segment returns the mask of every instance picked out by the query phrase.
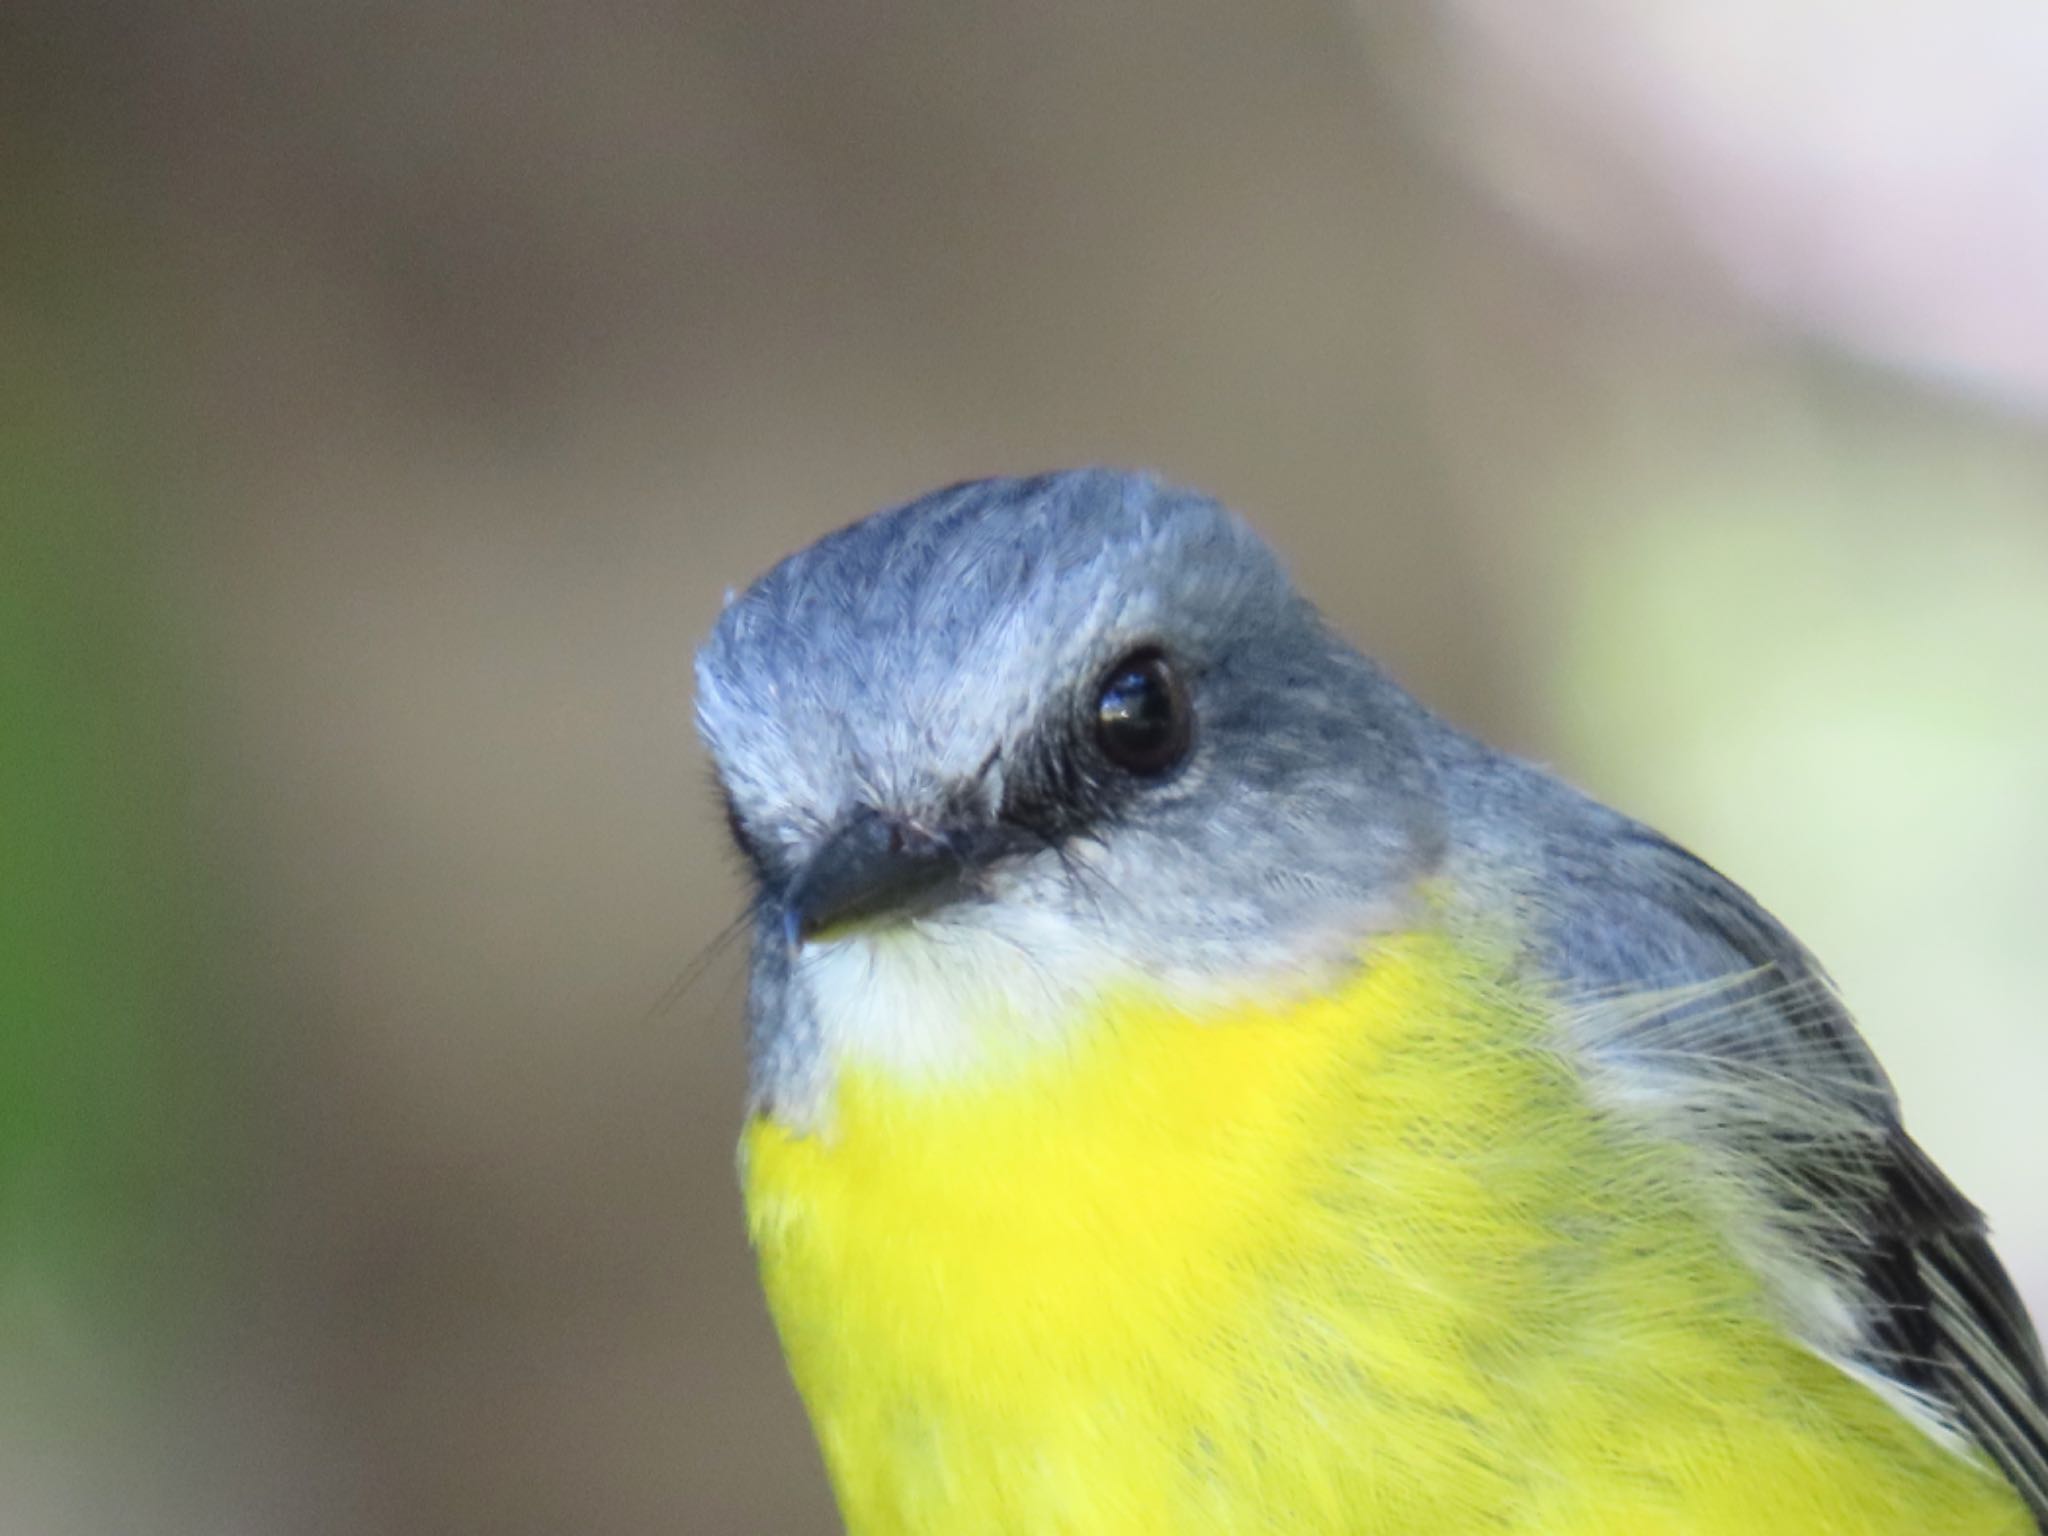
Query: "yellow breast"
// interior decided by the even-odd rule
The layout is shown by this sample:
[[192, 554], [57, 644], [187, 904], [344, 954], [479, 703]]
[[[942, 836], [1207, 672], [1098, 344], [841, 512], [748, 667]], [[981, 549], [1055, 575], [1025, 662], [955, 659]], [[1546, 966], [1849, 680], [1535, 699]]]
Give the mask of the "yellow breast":
[[1386, 944], [1334, 995], [1269, 1010], [1240, 1006], [1195, 1017], [1157, 997], [1109, 995], [1061, 1042], [980, 1077], [911, 1083], [847, 1067], [817, 1132], [754, 1120], [742, 1147], [749, 1215], [769, 1300], [853, 1536], [1178, 1532], [1365, 1533], [1916, 1533], [2031, 1533], [2028, 1516], [1994, 1473], [1931, 1439], [1868, 1389], [1784, 1337], [1682, 1154], [1636, 1135], [1589, 1103], [1533, 999], [1505, 991], [1447, 940], [1417, 935]]

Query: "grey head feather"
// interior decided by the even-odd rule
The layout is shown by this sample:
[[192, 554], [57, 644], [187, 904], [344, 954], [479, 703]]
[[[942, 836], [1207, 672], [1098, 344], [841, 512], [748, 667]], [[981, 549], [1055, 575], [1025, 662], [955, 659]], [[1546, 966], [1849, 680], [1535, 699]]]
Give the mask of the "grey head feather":
[[[1305, 927], [1337, 924], [1404, 887], [1442, 851], [1421, 710], [1324, 624], [1251, 529], [1218, 502], [1138, 474], [1087, 470], [953, 486], [830, 535], [778, 564], [724, 610], [697, 660], [698, 716], [738, 833], [761, 879], [763, 940], [779, 931], [778, 905], [791, 879], [851, 815], [867, 807], [964, 843], [995, 831], [1001, 857], [980, 861], [962, 899], [1037, 910], [1085, 925], [1142, 966], [1229, 972], [1298, 944]], [[1104, 669], [1145, 645], [1164, 649], [1186, 683], [1197, 724], [1187, 762], [1142, 793], [1123, 793], [1081, 740]], [[757, 1097], [810, 1069], [804, 999], [787, 985], [777, 944], [757, 943], [753, 1025]]]
[[[1971, 1208], [1904, 1133], [1890, 1086], [1814, 959], [1744, 891], [1664, 838], [1433, 717], [1325, 625], [1249, 527], [1215, 501], [1146, 476], [1097, 469], [960, 484], [854, 524], [789, 557], [728, 603], [697, 660], [699, 722], [760, 890], [750, 1005], [756, 1103], [770, 1110], [813, 1091], [820, 1068], [815, 1003], [791, 964], [781, 909], [798, 874], [853, 814], [878, 810], [960, 852], [948, 912], [990, 902], [1053, 914], [1159, 974], [1208, 967], [1222, 975], [1281, 964], [1319, 924], [1363, 930], [1404, 907], [1424, 877], [1474, 917], [1513, 914], [1525, 972], [1554, 992], [1594, 1084], [1652, 1110], [1653, 1129], [1693, 1146], [1707, 1175], [1756, 1192], [1753, 1258], [1783, 1289], [1787, 1324], [1819, 1352], [1891, 1390], [1915, 1417], [1987, 1453], [2048, 1522], [2048, 1391], [2036, 1337]], [[1159, 646], [1184, 674], [1197, 723], [1187, 762], [1161, 781], [1131, 789], [1086, 756], [1086, 712], [1106, 669], [1136, 646]]]

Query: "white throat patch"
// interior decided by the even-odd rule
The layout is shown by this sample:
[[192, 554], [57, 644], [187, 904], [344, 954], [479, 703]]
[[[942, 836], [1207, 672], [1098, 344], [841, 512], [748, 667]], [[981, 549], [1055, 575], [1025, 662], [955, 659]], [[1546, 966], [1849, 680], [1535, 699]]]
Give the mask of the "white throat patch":
[[1131, 969], [1098, 940], [1063, 915], [1004, 904], [987, 904], [912, 922], [862, 929], [807, 945], [798, 958], [793, 981], [807, 994], [829, 1066], [873, 1070], [907, 1082], [949, 1082], [1004, 1059], [1056, 1045], [1084, 1019], [1090, 1004], [1117, 983], [1131, 979]]
[[809, 943], [796, 958], [791, 984], [803, 993], [816, 1033], [817, 1060], [806, 1092], [777, 1100], [778, 1115], [816, 1125], [825, 1112], [831, 1084], [841, 1070], [874, 1072], [906, 1085], [953, 1083], [1067, 1046], [1099, 1013], [1104, 997], [1130, 987], [1199, 1015], [1248, 1001], [1271, 1005], [1325, 988], [1358, 960], [1361, 941], [1389, 926], [1361, 910], [1284, 948], [1249, 954], [1241, 940], [1189, 955], [1169, 971], [1131, 962], [1099, 927], [1076, 915], [1000, 900], [965, 906], [916, 920], [864, 928]]

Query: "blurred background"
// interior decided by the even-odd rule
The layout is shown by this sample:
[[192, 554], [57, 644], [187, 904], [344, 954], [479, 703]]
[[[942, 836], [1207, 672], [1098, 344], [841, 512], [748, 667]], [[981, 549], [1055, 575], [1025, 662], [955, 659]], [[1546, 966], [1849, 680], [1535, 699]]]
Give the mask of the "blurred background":
[[0, 18], [0, 1520], [7, 1533], [828, 1533], [821, 1474], [754, 1288], [731, 1170], [744, 1073], [732, 948], [657, 1009], [741, 899], [690, 725], [689, 658], [725, 590], [818, 532], [952, 478], [1093, 460], [1152, 466], [1226, 496], [1266, 529], [1341, 624], [1442, 710], [1676, 834], [1757, 891], [1828, 960], [1904, 1088], [1910, 1123], [1992, 1216], [2023, 1288], [2047, 1309], [2048, 988], [2048, 286], [2048, 14], [2032, 0], [1681, 5], [1449, 0], [798, 5], [779, 0], [356, 4], [13, 0]]

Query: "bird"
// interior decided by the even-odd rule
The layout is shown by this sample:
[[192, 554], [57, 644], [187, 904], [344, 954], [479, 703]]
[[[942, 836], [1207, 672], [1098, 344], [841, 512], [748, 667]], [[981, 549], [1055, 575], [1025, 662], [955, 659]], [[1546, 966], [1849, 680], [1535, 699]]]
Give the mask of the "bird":
[[851, 1536], [1095, 1533], [1488, 1533], [1492, 1536], [1954, 1536], [2048, 1531], [2048, 1375], [2033, 1327], [1976, 1211], [1905, 1131], [1894, 1090], [1820, 963], [1748, 893], [1677, 843], [1437, 717], [1335, 630], [1247, 521], [1215, 499], [1146, 473], [1094, 468], [958, 483], [829, 533], [729, 596], [695, 659], [696, 719], [747, 884], [749, 1084], [739, 1158], [748, 1234], [785, 1357]]

